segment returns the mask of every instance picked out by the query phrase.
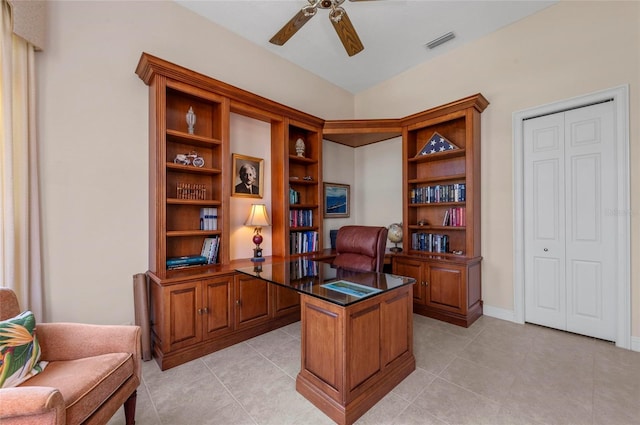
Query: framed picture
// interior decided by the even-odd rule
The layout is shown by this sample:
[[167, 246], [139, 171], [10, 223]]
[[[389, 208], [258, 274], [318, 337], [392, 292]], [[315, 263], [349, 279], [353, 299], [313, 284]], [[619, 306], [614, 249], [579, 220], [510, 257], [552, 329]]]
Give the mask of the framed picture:
[[330, 183], [324, 182], [324, 218], [345, 218], [350, 216], [350, 186], [346, 184]]
[[262, 198], [263, 194], [264, 180], [263, 176], [264, 160], [260, 158], [251, 157], [234, 153], [232, 156], [233, 169], [232, 184], [232, 196]]

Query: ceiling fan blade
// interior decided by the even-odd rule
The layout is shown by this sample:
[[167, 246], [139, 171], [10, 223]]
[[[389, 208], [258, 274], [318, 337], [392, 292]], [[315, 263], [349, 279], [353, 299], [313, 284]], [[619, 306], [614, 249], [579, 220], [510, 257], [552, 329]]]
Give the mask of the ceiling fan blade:
[[282, 46], [307, 22], [315, 15], [305, 13], [304, 10], [300, 10], [297, 14], [278, 31], [269, 41], [273, 44]]
[[333, 19], [331, 19], [333, 26], [349, 56], [353, 56], [362, 51], [364, 47], [351, 22], [345, 10], [340, 18], [337, 22]]

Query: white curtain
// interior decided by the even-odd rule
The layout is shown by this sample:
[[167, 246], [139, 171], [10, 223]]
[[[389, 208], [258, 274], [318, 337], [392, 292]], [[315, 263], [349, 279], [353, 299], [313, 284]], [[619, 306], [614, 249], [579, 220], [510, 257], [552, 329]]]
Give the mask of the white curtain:
[[32, 310], [38, 320], [44, 321], [42, 272], [41, 259], [40, 213], [38, 174], [38, 154], [36, 140], [35, 117], [35, 47], [25, 40], [13, 34], [12, 27], [11, 7], [6, 0], [2, 1], [0, 27], [0, 238], [0, 285], [12, 288], [18, 297], [22, 310]]

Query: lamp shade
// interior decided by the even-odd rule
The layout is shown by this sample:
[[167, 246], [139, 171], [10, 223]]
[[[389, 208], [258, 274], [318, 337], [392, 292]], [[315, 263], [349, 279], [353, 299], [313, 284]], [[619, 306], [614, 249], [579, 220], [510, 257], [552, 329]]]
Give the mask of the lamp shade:
[[270, 223], [265, 204], [252, 204], [249, 216], [244, 225], [251, 226], [255, 226], [259, 227], [266, 226], [270, 226]]

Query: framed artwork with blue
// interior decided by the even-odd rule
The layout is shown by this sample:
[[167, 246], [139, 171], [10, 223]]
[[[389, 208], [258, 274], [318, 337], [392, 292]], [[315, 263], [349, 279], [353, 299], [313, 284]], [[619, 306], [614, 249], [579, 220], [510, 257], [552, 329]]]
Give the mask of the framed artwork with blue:
[[345, 218], [350, 216], [350, 186], [346, 184], [330, 183], [324, 182], [324, 218]]
[[420, 151], [416, 156], [430, 155], [431, 154], [452, 150], [459, 149], [458, 147], [437, 132], [434, 133], [425, 144]]

